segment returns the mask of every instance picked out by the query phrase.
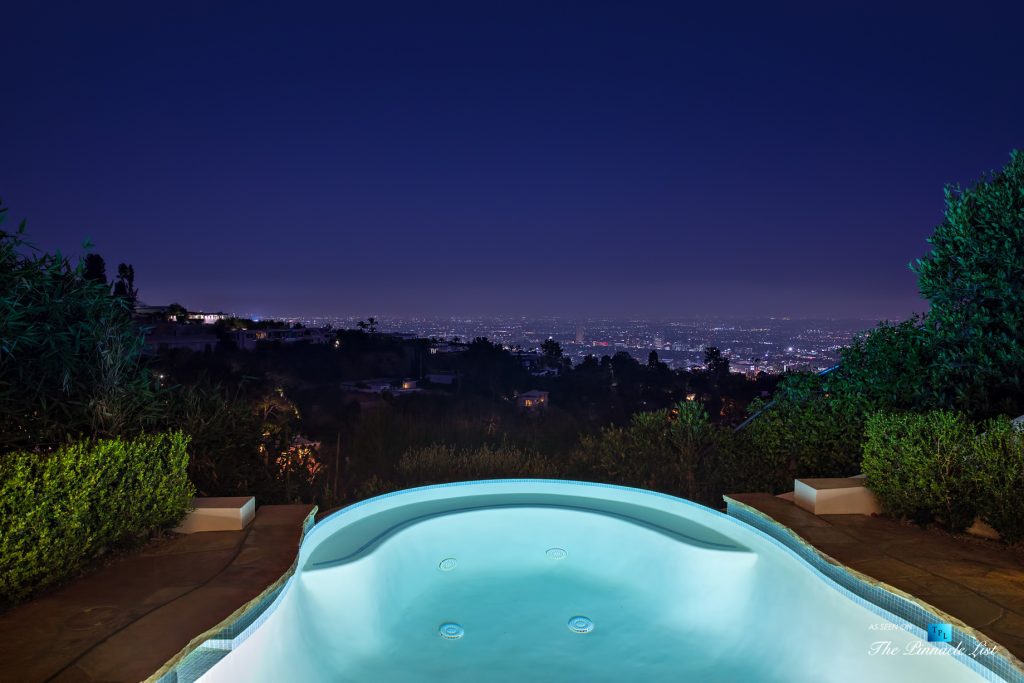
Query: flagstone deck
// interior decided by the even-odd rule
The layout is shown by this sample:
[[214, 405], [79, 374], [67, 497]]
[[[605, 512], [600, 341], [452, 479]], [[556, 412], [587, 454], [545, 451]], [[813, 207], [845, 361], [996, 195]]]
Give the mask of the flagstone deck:
[[136, 682], [148, 677], [198, 635], [218, 624], [280, 577], [290, 567], [296, 557], [303, 521], [313, 508], [304, 504], [260, 507], [253, 522], [245, 530], [199, 533], [175, 537], [120, 559], [91, 575], [82, 577], [36, 599], [0, 614], [0, 681], [77, 683], [82, 682]]
[[791, 529], [820, 551], [847, 566], [910, 594], [959, 619], [1003, 646], [1019, 659], [1024, 660], [1024, 551], [989, 540], [925, 529], [880, 516], [850, 515], [815, 515], [786, 500], [767, 494], [728, 494], [729, 498], [754, 508]]

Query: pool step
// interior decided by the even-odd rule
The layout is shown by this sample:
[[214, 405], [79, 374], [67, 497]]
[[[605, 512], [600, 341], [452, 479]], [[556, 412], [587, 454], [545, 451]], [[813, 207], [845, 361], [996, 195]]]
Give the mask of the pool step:
[[174, 529], [175, 532], [187, 534], [210, 531], [235, 531], [242, 530], [252, 522], [255, 516], [255, 500], [253, 496], [240, 496], [236, 497], [197, 497], [193, 499], [193, 508], [186, 516], [180, 525]]
[[882, 509], [876, 496], [867, 488], [863, 477], [842, 477], [840, 478], [812, 478], [796, 479], [794, 483], [793, 501], [796, 505], [817, 515], [828, 514], [854, 514], [869, 515], [882, 513]]

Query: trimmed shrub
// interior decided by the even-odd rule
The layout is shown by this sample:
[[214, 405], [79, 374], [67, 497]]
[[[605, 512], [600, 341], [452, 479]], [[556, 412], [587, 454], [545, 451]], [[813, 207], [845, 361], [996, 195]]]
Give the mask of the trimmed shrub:
[[745, 429], [735, 433], [726, 428], [719, 428], [715, 448], [708, 456], [704, 467], [711, 493], [702, 502], [719, 508], [722, 504], [722, 494], [749, 492], [765, 492], [778, 493], [791, 490], [794, 475], [793, 464], [784, 432], [775, 429], [757, 430]]
[[953, 531], [961, 531], [972, 523], [976, 515], [977, 499], [973, 475], [976, 428], [963, 414], [947, 411], [933, 411], [925, 414], [903, 413], [877, 413], [868, 419], [864, 446], [863, 469], [869, 488], [876, 493], [887, 512], [912, 519], [920, 523], [937, 520]]
[[557, 476], [557, 471], [550, 461], [535, 453], [507, 444], [497, 446], [485, 445], [478, 448], [461, 450], [449, 445], [435, 444], [430, 446], [408, 450], [402, 457], [397, 466], [397, 473], [402, 486], [412, 486], [461, 481], [502, 478], [552, 478]]
[[106, 439], [74, 443], [48, 453], [18, 451], [0, 455], [0, 601], [14, 601], [37, 589], [71, 575], [110, 546], [177, 523], [189, 507], [194, 490], [186, 475], [188, 438], [179, 432], [140, 436], [130, 439]]
[[984, 433], [977, 438], [970, 471], [977, 494], [977, 502], [981, 518], [998, 531], [1005, 541], [1013, 543], [1024, 539], [1024, 434], [1007, 418], [1003, 417], [986, 423]]
[[627, 427], [607, 427], [597, 435], [584, 435], [573, 457], [573, 468], [581, 478], [595, 478], [606, 482], [655, 490], [694, 500], [707, 501], [712, 480], [705, 467], [718, 437], [727, 433], [727, 429], [711, 424], [704, 408], [695, 402], [683, 402], [669, 409], [635, 414]]
[[830, 392], [820, 376], [808, 374], [796, 374], [787, 377], [780, 385], [774, 397], [774, 403], [737, 434], [733, 448], [738, 459], [736, 471], [736, 490], [767, 490], [775, 492], [792, 490], [793, 478], [805, 476], [831, 477], [855, 475], [860, 469], [864, 424], [868, 403], [855, 394]]

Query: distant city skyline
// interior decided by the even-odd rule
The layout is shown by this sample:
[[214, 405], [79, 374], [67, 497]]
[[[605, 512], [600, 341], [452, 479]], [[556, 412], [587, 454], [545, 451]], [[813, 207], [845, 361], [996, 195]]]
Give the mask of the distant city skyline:
[[968, 184], [1006, 163], [1010, 149], [1024, 145], [1024, 89], [1017, 87], [1024, 64], [1019, 38], [1024, 4], [997, 1], [976, 12], [945, 1], [914, 8], [894, 3], [795, 6], [587, 3], [302, 4], [173, 3], [157, 6], [117, 1], [60, 7], [18, 2], [6, 8], [0, 53], [5, 69], [0, 192], [13, 222], [27, 218], [31, 239], [42, 248], [77, 255], [88, 238], [113, 272], [119, 262], [133, 263], [142, 300], [212, 309], [306, 313], [631, 316], [765, 315], [903, 318], [926, 309], [907, 264], [928, 252], [926, 240], [942, 217], [944, 184]]
[[[855, 335], [873, 326], [874, 321], [850, 319], [837, 320], [815, 319], [715, 317], [668, 320], [622, 319], [586, 319], [566, 317], [444, 316], [439, 317], [423, 316], [406, 317], [380, 316], [376, 328], [378, 332], [405, 334], [448, 341], [468, 342], [479, 337], [520, 350], [537, 350], [546, 339], [557, 340], [575, 364], [588, 355], [599, 357], [623, 351], [644, 363], [653, 349], [669, 367], [686, 369], [701, 366], [705, 347], [715, 346], [731, 359], [734, 371], [750, 373], [761, 371], [776, 373], [800, 369], [819, 371], [835, 364], [841, 347], [848, 345]], [[279, 320], [314, 327], [355, 328], [366, 316], [280, 316]]]

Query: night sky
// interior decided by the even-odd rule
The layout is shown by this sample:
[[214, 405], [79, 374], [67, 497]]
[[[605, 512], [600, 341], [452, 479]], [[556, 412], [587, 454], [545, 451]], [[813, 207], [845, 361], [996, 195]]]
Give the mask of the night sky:
[[120, 260], [134, 263], [142, 301], [249, 314], [497, 314], [673, 318], [695, 315], [768, 315], [899, 318], [924, 309], [907, 263], [927, 250], [925, 240], [941, 217], [943, 184], [970, 182], [1005, 163], [1012, 147], [1024, 147], [1024, 3], [878, 4], [818, 2], [801, 5], [714, 3], [473, 2], [469, 3], [133, 2], [4, 3], [0, 25], [0, 196], [41, 247], [77, 254], [88, 237], [113, 271]]

